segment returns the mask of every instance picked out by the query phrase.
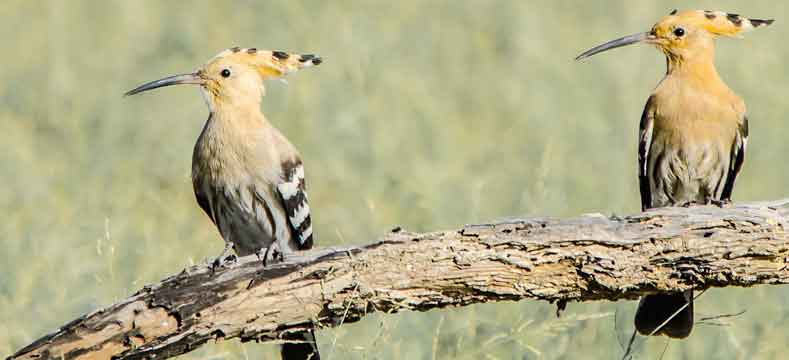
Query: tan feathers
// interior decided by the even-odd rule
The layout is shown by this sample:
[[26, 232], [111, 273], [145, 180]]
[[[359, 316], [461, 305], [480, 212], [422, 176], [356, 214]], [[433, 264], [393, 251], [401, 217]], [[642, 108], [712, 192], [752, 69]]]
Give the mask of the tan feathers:
[[679, 12], [673, 12], [659, 21], [653, 29], [658, 35], [667, 35], [672, 31], [678, 27], [693, 27], [703, 29], [711, 35], [720, 36], [736, 37], [755, 28], [766, 26], [772, 24], [774, 20], [749, 19], [737, 14], [728, 13], [720, 11], [700, 10], [687, 10]]
[[297, 54], [281, 51], [259, 50], [255, 48], [246, 48], [234, 47], [223, 51], [216, 56], [203, 66], [208, 69], [230, 63], [247, 65], [256, 69], [264, 80], [266, 79], [277, 78], [304, 68], [320, 64], [323, 58], [310, 54]]

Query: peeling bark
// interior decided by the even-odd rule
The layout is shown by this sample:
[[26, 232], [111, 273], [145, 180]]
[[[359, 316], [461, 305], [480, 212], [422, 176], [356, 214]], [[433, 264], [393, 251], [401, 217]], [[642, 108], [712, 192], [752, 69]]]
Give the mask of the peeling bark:
[[656, 209], [623, 218], [590, 215], [567, 219], [535, 218], [466, 226], [459, 230], [419, 234], [395, 230], [376, 243], [359, 247], [327, 248], [307, 252], [264, 270], [255, 255], [240, 259], [236, 264], [214, 271], [204, 265], [191, 267], [158, 283], [145, 287], [129, 298], [75, 320], [17, 352], [8, 359], [125, 359], [164, 358], [190, 352], [210, 340], [277, 341], [287, 333], [303, 330], [309, 326], [330, 327], [357, 321], [371, 312], [425, 311], [436, 308], [505, 300], [538, 299], [558, 303], [560, 309], [569, 301], [635, 299], [647, 293], [714, 287], [789, 283], [789, 237], [786, 232], [789, 199], [768, 203], [752, 203], [723, 208], [713, 206]]

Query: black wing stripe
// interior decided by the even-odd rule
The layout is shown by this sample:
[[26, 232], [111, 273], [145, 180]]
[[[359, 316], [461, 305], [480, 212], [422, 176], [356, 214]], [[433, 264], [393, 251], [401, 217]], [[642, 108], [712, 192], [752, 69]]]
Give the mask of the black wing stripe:
[[727, 175], [725, 184], [721, 196], [721, 200], [730, 200], [732, 194], [735, 181], [743, 165], [748, 141], [749, 129], [748, 118], [744, 117], [743, 122], [739, 125], [736, 137], [732, 146], [730, 167]]
[[304, 178], [304, 170], [301, 161], [297, 160], [282, 163], [283, 177], [283, 182], [277, 185], [277, 189], [280, 195], [283, 206], [294, 237], [301, 251], [312, 247], [314, 242], [313, 237], [310, 209], [306, 191], [306, 184]]
[[650, 97], [647, 102], [643, 111], [640, 122], [638, 155], [639, 165], [639, 184], [641, 199], [642, 211], [652, 207], [652, 199], [648, 165], [649, 157], [649, 151], [652, 143], [653, 125], [653, 115], [651, 110], [652, 106], [653, 97]]

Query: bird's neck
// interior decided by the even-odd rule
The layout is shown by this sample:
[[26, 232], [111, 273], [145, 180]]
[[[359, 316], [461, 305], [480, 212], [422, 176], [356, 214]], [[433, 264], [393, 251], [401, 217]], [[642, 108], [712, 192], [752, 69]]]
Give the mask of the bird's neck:
[[681, 57], [669, 55], [666, 56], [667, 62], [667, 67], [666, 78], [679, 81], [687, 85], [691, 85], [704, 88], [710, 88], [729, 89], [720, 77], [715, 66], [714, 57], [714, 53], [701, 54], [693, 57]]
[[219, 104], [212, 109], [211, 119], [220, 127], [239, 130], [243, 133], [253, 129], [266, 128], [270, 126], [268, 121], [262, 112], [260, 106], [260, 102], [251, 102], [247, 103]]
[[266, 143], [275, 131], [259, 109], [255, 107], [242, 107], [214, 106], [194, 148], [193, 161], [193, 177], [211, 175], [215, 181], [223, 181], [218, 176], [226, 176], [225, 179], [230, 178], [243, 179], [247, 175], [253, 172], [262, 157], [266, 159], [273, 157]]

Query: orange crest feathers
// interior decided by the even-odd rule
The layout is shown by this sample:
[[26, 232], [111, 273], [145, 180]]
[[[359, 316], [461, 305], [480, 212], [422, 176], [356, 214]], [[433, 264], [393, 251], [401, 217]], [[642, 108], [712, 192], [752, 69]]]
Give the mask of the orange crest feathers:
[[233, 47], [222, 52], [209, 62], [211, 62], [215, 59], [229, 58], [236, 62], [246, 64], [254, 67], [264, 79], [279, 78], [285, 75], [307, 67], [318, 65], [322, 62], [322, 58], [318, 56], [310, 54], [296, 54], [282, 51], [260, 50], [253, 48], [247, 48]]
[[737, 14], [728, 13], [720, 11], [700, 10], [691, 10], [678, 13], [672, 12], [671, 16], [676, 16], [682, 20], [694, 23], [714, 35], [721, 36], [737, 37], [744, 33], [759, 27], [767, 26], [773, 23], [773, 19], [766, 20], [746, 18]]

